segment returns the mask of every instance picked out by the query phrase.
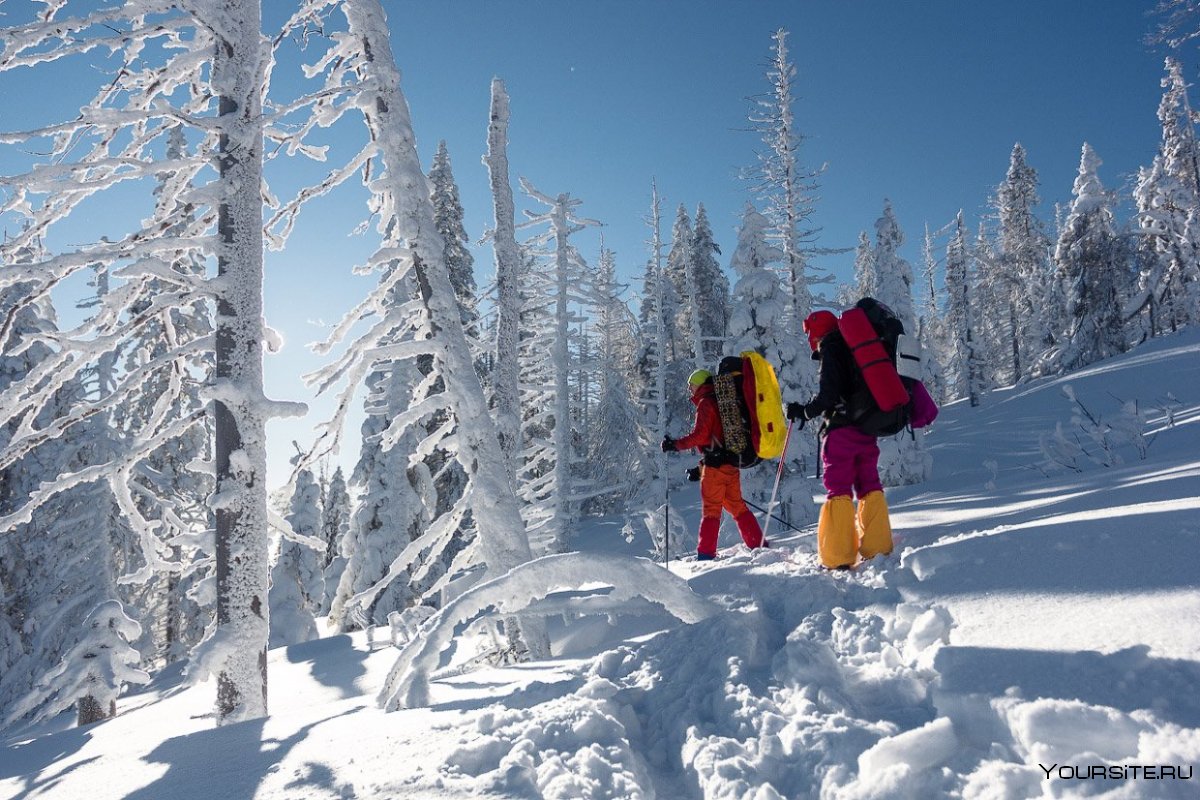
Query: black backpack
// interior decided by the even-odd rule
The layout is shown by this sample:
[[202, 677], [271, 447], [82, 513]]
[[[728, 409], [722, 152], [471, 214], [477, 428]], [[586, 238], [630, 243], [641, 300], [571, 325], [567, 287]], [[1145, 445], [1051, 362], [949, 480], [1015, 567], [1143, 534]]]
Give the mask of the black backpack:
[[[855, 388], [849, 400], [848, 415], [853, 425], [868, 435], [879, 437], [893, 436], [909, 426], [912, 410], [913, 378], [900, 376], [910, 398], [909, 403], [886, 413], [880, 409], [867, 387], [857, 363], [851, 358], [856, 377]], [[864, 311], [892, 361], [896, 362], [899, 339], [905, 332], [903, 325], [888, 306], [870, 297], [864, 297], [856, 303], [856, 307]]]
[[736, 356], [729, 356], [722, 359], [718, 367], [718, 373], [712, 379], [724, 437], [723, 446], [712, 450], [706, 457], [706, 462], [715, 465], [729, 464], [742, 469], [759, 464], [763, 460], [755, 451], [750, 433], [751, 416], [742, 390], [743, 368], [743, 359]]

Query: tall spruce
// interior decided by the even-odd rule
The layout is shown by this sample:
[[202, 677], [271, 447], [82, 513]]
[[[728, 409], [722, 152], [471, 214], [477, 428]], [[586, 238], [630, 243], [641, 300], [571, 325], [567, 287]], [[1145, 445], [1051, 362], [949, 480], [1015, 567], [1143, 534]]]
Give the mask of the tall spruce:
[[1126, 351], [1126, 337], [1120, 292], [1122, 281], [1122, 249], [1116, 232], [1111, 197], [1100, 182], [1097, 170], [1102, 162], [1086, 142], [1083, 147], [1071, 205], [1055, 250], [1057, 277], [1065, 298], [1065, 314], [1060, 323], [1059, 347], [1051, 353], [1040, 366], [1042, 374], [1058, 374], [1074, 370], [1096, 361]]

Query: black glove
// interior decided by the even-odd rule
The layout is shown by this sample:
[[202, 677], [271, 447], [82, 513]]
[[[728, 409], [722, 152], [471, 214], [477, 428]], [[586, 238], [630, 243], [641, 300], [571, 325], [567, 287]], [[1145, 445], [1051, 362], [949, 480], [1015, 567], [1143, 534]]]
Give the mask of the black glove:
[[701, 468], [698, 466], [686, 470], [687, 480], [690, 482], [698, 482], [701, 478]]
[[676, 451], [675, 441], [670, 436], [664, 436], [661, 446], [663, 452], [672, 452]]
[[799, 422], [798, 428], [802, 430], [807, 418], [805, 414], [805, 405], [795, 402], [788, 404], [786, 413], [788, 420], [794, 423]]

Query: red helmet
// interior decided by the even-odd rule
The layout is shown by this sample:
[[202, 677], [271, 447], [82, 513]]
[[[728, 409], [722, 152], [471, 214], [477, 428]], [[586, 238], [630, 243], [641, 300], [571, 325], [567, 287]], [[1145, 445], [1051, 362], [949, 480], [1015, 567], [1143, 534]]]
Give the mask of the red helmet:
[[803, 329], [808, 336], [811, 349], [815, 352], [821, 339], [837, 327], [837, 317], [831, 312], [827, 310], [819, 310], [812, 313], [804, 320]]

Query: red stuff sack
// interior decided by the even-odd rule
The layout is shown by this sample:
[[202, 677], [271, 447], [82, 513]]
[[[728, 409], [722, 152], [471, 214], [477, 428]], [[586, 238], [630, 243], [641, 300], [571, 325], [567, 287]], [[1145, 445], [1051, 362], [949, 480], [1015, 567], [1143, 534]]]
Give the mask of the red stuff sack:
[[859, 306], [844, 312], [838, 320], [839, 330], [850, 349], [872, 396], [879, 409], [884, 412], [891, 412], [906, 406], [911, 399], [897, 371], [893, 357], [888, 351], [879, 333], [872, 324], [865, 310]]

